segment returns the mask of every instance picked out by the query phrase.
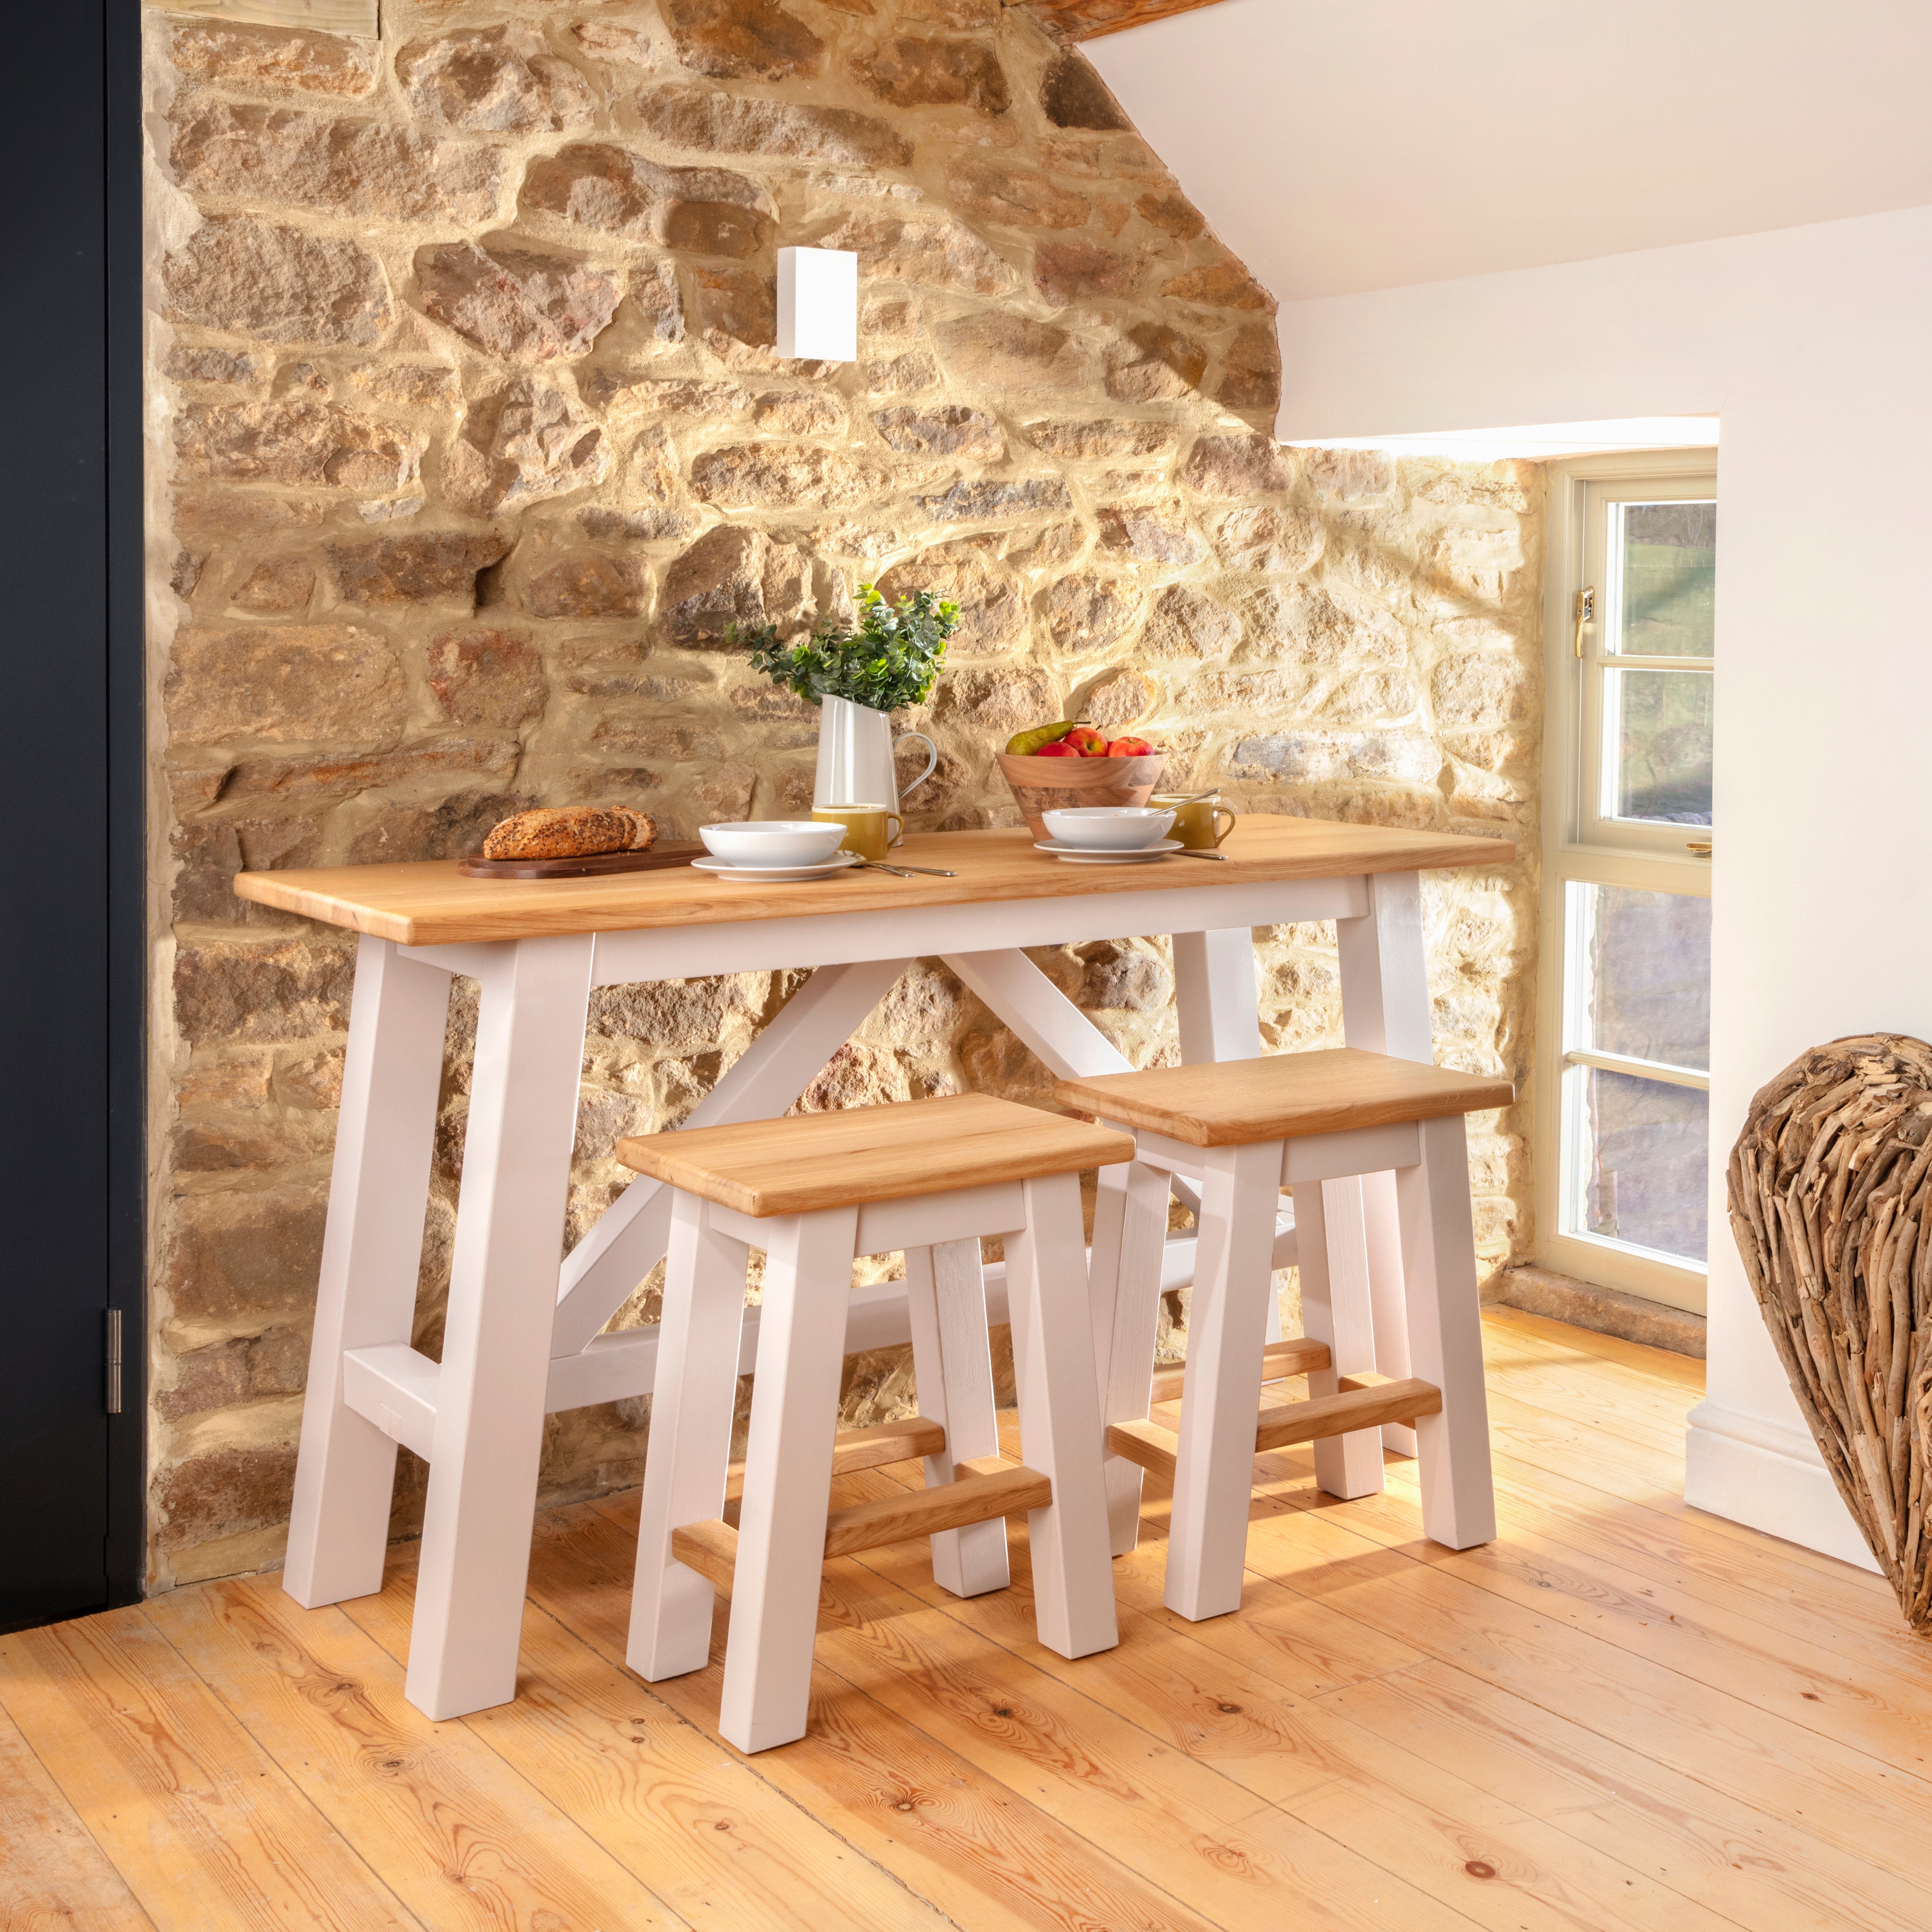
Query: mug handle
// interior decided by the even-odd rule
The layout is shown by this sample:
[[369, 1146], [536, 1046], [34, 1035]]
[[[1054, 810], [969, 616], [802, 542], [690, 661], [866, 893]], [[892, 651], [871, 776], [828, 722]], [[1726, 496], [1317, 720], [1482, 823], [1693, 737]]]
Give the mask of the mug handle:
[[918, 776], [902, 788], [899, 795], [916, 788], [931, 776], [936, 768], [938, 754], [934, 742], [922, 732], [908, 732], [892, 741], [895, 753], [898, 746], [911, 740], [916, 740], [926, 746], [929, 755], [927, 764]]
[[888, 849], [901, 843], [903, 838], [903, 823], [898, 814], [888, 812], [884, 815], [895, 829], [887, 839], [886, 843]]
[[1227, 821], [1226, 827], [1218, 830], [1214, 842], [1216, 848], [1223, 843], [1237, 822], [1237, 814], [1224, 807], [1218, 806], [1213, 808], [1214, 817], [1218, 827], [1220, 820], [1225, 817]]

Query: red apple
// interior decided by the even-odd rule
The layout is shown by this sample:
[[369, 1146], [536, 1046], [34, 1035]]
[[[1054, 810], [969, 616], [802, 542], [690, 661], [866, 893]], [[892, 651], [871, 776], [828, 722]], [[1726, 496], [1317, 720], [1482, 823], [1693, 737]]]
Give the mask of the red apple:
[[1089, 726], [1077, 726], [1060, 742], [1080, 755], [1090, 758], [1107, 755], [1107, 742], [1102, 734]]
[[1045, 758], [1076, 758], [1082, 755], [1079, 751], [1064, 740], [1051, 742], [1039, 748], [1032, 755]]
[[1154, 755], [1154, 748], [1144, 739], [1135, 736], [1128, 736], [1114, 740], [1106, 746], [1106, 755], [1118, 758], [1141, 757]]

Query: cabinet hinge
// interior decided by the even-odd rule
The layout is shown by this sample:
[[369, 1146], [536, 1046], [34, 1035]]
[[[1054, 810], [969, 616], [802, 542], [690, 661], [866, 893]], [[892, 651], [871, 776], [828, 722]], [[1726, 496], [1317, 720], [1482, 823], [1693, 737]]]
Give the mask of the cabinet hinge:
[[112, 1307], [106, 1311], [105, 1382], [106, 1410], [110, 1415], [122, 1414], [123, 1406], [123, 1311]]

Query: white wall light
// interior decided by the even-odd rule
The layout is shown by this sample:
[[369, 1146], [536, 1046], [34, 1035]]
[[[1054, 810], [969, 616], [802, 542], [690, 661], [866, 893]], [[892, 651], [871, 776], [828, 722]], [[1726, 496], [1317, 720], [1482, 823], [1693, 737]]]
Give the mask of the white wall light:
[[851, 251], [793, 247], [778, 249], [777, 287], [777, 354], [782, 358], [848, 362], [856, 360], [857, 312], [857, 256]]

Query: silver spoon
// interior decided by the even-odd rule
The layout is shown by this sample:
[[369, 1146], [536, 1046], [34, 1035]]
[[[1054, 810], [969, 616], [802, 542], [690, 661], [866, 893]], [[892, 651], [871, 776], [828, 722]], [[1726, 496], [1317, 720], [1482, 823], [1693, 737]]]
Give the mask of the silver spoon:
[[936, 868], [901, 866], [868, 860], [862, 861], [860, 868], [882, 869], [900, 877], [909, 877], [916, 874], [949, 878], [956, 878], [956, 872]]

